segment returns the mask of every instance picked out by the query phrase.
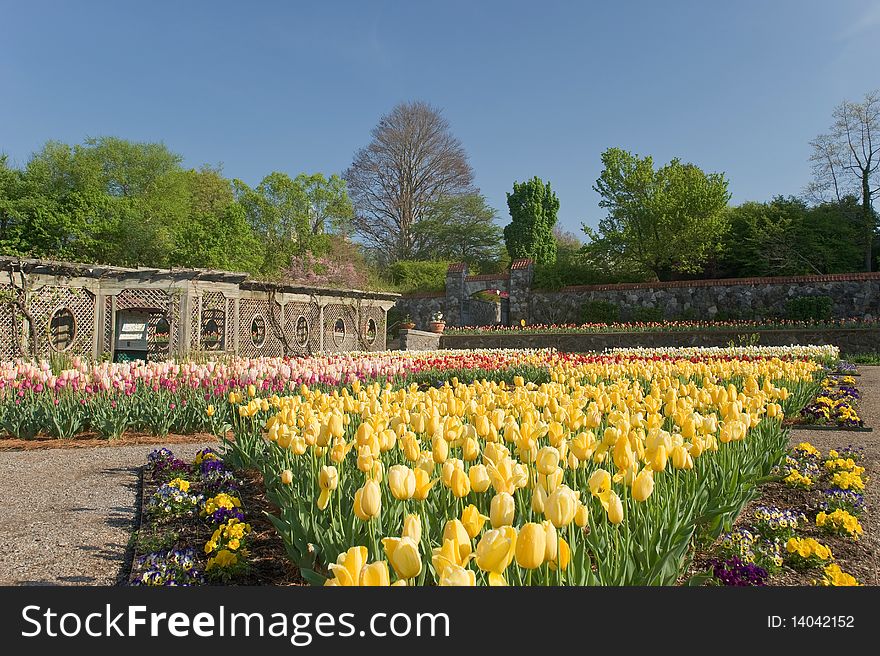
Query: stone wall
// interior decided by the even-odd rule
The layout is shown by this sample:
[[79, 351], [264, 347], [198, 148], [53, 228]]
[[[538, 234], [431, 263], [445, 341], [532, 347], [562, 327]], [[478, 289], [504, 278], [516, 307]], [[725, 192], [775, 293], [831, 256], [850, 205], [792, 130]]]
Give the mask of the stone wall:
[[400, 350], [413, 351], [437, 350], [439, 347], [441, 335], [437, 333], [412, 329], [413, 330], [400, 330], [398, 338], [397, 346]]
[[444, 314], [449, 325], [453, 325], [449, 319], [445, 292], [403, 296], [396, 301], [395, 311], [401, 318], [406, 315], [410, 315], [417, 329], [427, 329], [433, 314], [438, 311]]
[[784, 313], [787, 300], [802, 296], [830, 296], [833, 300], [833, 314], [835, 318], [859, 318], [870, 319], [880, 316], [880, 273], [857, 273], [820, 276], [773, 278], [686, 281], [567, 287], [557, 292], [531, 291], [528, 324], [577, 323], [582, 321], [581, 309], [585, 302], [598, 300], [614, 303], [620, 308], [620, 321], [632, 320], [640, 308], [661, 309], [665, 319], [711, 320], [719, 316], [752, 318]]
[[738, 342], [741, 336], [755, 334], [759, 336], [758, 344], [763, 346], [810, 345], [837, 345], [844, 356], [880, 351], [880, 328], [859, 329], [829, 329], [825, 330], [807, 329], [766, 330], [749, 332], [745, 330], [729, 330], [610, 333], [535, 333], [513, 332], [477, 335], [458, 335], [444, 334], [440, 341], [440, 347], [446, 349], [525, 348], [554, 348], [566, 352], [580, 352], [601, 351], [607, 348], [624, 347], [726, 346], [732, 342]]

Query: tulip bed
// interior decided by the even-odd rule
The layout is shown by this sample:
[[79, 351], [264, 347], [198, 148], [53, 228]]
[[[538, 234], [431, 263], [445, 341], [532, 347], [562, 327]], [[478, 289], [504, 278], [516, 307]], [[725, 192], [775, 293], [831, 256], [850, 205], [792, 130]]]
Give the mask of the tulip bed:
[[423, 370], [419, 381], [400, 376], [331, 388], [301, 385], [296, 393], [261, 393], [255, 387], [228, 395], [234, 439], [226, 442], [224, 458], [234, 466], [260, 470], [268, 496], [279, 510], [271, 519], [284, 542], [288, 557], [311, 583], [333, 585], [506, 585], [665, 585], [677, 583], [687, 569], [695, 540], [712, 540], [730, 528], [744, 506], [758, 495], [757, 487], [784, 461], [788, 437], [782, 419], [795, 416], [819, 389], [825, 358], [835, 350], [820, 348], [810, 356], [797, 351], [732, 355], [728, 353], [566, 355], [550, 352], [506, 352], [485, 368], [471, 367], [466, 378], [454, 376], [458, 366]]
[[232, 417], [226, 399], [230, 393], [251, 391], [280, 394], [293, 392], [302, 384], [327, 391], [354, 381], [435, 382], [438, 377], [453, 375], [465, 377], [475, 370], [488, 372], [517, 370], [538, 379], [557, 356], [553, 351], [477, 351], [405, 353], [359, 353], [302, 358], [228, 358], [207, 362], [94, 363], [74, 357], [63, 369], [48, 362], [11, 361], [0, 363], [0, 426], [8, 437], [29, 440], [41, 435], [67, 440], [83, 434], [96, 434], [99, 438], [116, 439], [128, 432], [146, 432], [155, 435], [206, 433], [221, 434], [229, 428]]

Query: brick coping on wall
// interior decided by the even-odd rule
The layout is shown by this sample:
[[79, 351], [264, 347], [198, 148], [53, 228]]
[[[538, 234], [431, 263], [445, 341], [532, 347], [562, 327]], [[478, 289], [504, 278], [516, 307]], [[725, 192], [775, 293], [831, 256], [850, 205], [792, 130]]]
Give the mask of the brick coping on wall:
[[459, 333], [451, 332], [444, 332], [442, 337], [451, 339], [488, 337], [497, 338], [540, 337], [579, 336], [623, 336], [647, 334], [652, 335], [686, 335], [709, 334], [744, 334], [750, 332], [765, 334], [800, 332], [839, 332], [848, 331], [861, 332], [880, 331], [880, 323], [857, 327], [827, 327], [819, 326], [808, 328], [801, 327], [779, 328], [773, 328], [767, 329], [748, 326], [712, 329], [650, 330], [612, 331], [527, 331], [509, 330]]
[[510, 277], [509, 274], [481, 274], [479, 275], [467, 276], [464, 281], [467, 282], [488, 281], [493, 280], [509, 280]]
[[438, 291], [436, 292], [419, 292], [404, 294], [400, 295], [402, 299], [412, 299], [433, 298], [437, 298], [446, 297], [446, 291]]
[[698, 287], [731, 286], [808, 283], [837, 282], [880, 280], [880, 272], [863, 272], [859, 273], [827, 274], [821, 275], [738, 278], [643, 282], [639, 283], [626, 283], [567, 286], [555, 291], [549, 290], [532, 290], [546, 293], [559, 293], [585, 291], [606, 291], [638, 289], [656, 289]]

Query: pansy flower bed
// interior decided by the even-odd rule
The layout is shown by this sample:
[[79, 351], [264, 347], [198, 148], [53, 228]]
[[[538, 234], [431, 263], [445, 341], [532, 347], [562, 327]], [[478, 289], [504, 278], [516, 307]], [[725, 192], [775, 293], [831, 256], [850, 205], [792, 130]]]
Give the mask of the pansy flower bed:
[[257, 483], [229, 469], [215, 450], [209, 448], [199, 451], [192, 462], [183, 461], [165, 447], [150, 453], [142, 473], [143, 504], [140, 525], [133, 540], [134, 550], [129, 582], [138, 586], [182, 586], [224, 584], [250, 584], [269, 581], [280, 584], [297, 582], [296, 574], [277, 559], [263, 555], [268, 549], [273, 555], [280, 546], [280, 539], [262, 516], [263, 507], [247, 508], [240, 498], [247, 492], [256, 505], [260, 504]]
[[815, 427], [832, 427], [852, 430], [865, 429], [865, 425], [860, 415], [858, 408], [861, 395], [856, 386], [856, 378], [851, 375], [830, 375], [823, 380], [821, 388], [814, 399], [802, 409], [794, 424]]
[[[714, 583], [720, 585], [858, 585], [859, 581], [847, 569], [857, 563], [870, 562], [870, 556], [858, 542], [864, 531], [858, 517], [865, 512], [864, 498], [860, 492], [840, 487], [840, 474], [847, 474], [846, 485], [864, 488], [863, 450], [848, 447], [823, 454], [810, 443], [803, 442], [790, 449], [783, 465], [776, 472], [778, 482], [765, 486], [763, 496], [740, 516], [734, 529], [720, 537], [705, 556], [697, 557], [700, 565], [708, 570]], [[799, 478], [792, 478], [792, 473], [802, 476], [806, 471], [811, 484], [804, 486]], [[766, 501], [767, 497], [774, 500], [773, 506]]]

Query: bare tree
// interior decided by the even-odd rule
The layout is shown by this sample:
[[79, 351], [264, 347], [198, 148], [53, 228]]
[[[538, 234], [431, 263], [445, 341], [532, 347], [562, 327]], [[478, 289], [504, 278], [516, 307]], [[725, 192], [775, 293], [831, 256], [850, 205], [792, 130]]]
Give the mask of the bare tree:
[[417, 248], [413, 227], [420, 221], [433, 203], [443, 196], [472, 192], [473, 173], [462, 145], [450, 132], [450, 126], [439, 110], [421, 101], [396, 105], [373, 129], [371, 143], [356, 153], [353, 162], [344, 175], [355, 210], [353, 227], [385, 263], [412, 257]]
[[867, 94], [861, 103], [844, 101], [833, 112], [834, 121], [829, 133], [820, 135], [811, 142], [814, 179], [806, 190], [813, 199], [841, 201], [847, 195], [857, 196], [861, 200], [865, 256], [865, 270], [872, 271], [872, 247], [877, 225], [877, 217], [873, 207], [873, 200], [880, 192], [880, 135], [880, 89]]

